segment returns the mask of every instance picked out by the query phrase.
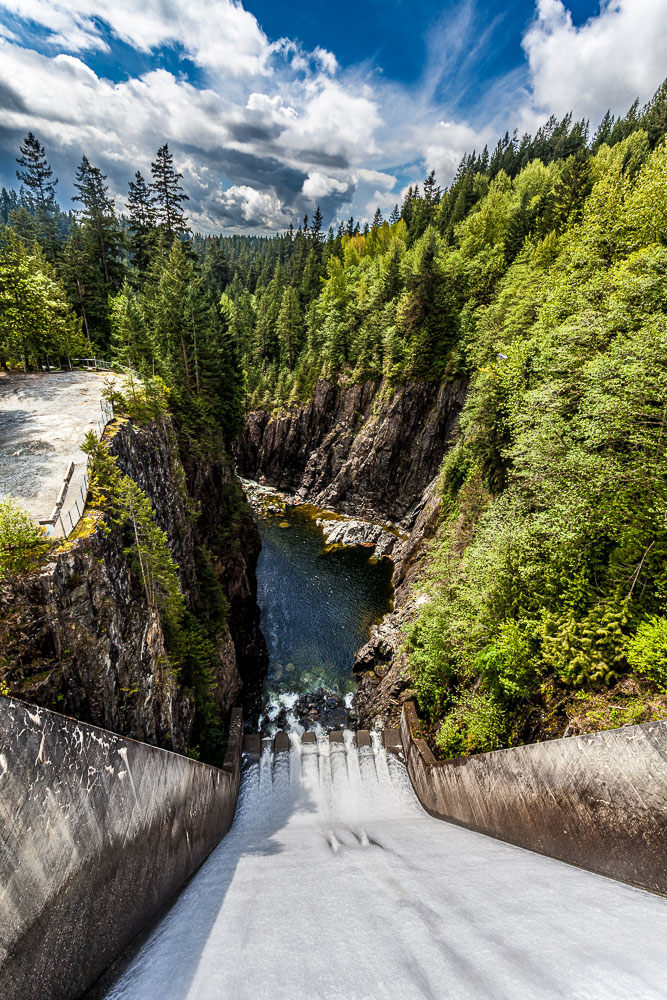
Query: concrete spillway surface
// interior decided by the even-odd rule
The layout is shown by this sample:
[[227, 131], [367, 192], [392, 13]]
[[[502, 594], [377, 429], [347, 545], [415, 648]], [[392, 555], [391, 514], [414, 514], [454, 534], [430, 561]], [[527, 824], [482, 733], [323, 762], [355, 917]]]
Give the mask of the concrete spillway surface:
[[378, 747], [355, 748], [348, 733], [344, 744], [302, 745], [295, 737], [290, 753], [265, 750], [259, 763], [246, 764], [236, 818], [232, 829], [151, 936], [108, 996], [109, 1000], [279, 1000], [301, 996], [337, 1000], [422, 1000], [507, 998], [513, 1000], [629, 1000], [663, 1000], [667, 993], [667, 903], [665, 899], [428, 817], [416, 801], [402, 762]]

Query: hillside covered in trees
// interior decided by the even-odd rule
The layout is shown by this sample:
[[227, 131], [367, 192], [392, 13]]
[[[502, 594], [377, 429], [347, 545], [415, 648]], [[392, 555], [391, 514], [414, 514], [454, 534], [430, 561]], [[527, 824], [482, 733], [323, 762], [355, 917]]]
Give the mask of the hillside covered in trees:
[[[76, 176], [77, 212], [61, 212], [46, 155], [35, 136], [28, 135], [19, 156], [20, 191], [2, 191], [0, 247], [0, 364], [29, 366], [94, 351], [164, 381], [182, 433], [193, 449], [229, 449], [243, 427], [245, 409], [279, 409], [310, 399], [317, 379], [382, 382], [388, 392], [403, 382], [468, 377], [471, 385], [458, 432], [441, 470], [442, 516], [421, 586], [427, 595], [405, 637], [420, 707], [444, 755], [493, 748], [531, 737], [538, 717], [552, 716], [555, 736], [563, 706], [598, 700], [603, 725], [651, 718], [667, 685], [667, 84], [650, 103], [617, 120], [608, 114], [592, 136], [586, 123], [551, 119], [533, 136], [504, 136], [493, 151], [466, 155], [450, 188], [441, 191], [432, 172], [384, 221], [379, 210], [369, 224], [350, 219], [324, 231], [321, 213], [276, 238], [192, 236], [184, 212], [186, 198], [166, 144], [158, 151], [149, 182], [137, 172], [130, 184], [127, 216], [117, 215], [102, 173], [84, 157]], [[613, 716], [610, 705], [621, 697], [625, 714]]]

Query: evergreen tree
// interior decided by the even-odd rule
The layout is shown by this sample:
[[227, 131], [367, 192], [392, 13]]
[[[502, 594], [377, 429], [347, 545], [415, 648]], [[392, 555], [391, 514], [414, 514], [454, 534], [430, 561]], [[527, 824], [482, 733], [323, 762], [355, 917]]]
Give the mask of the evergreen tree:
[[113, 199], [109, 198], [106, 177], [99, 168], [91, 165], [84, 155], [76, 173], [76, 180], [74, 186], [78, 193], [72, 200], [80, 202], [84, 206], [79, 211], [84, 229], [93, 234], [96, 243], [100, 269], [106, 285], [117, 288], [120, 280], [120, 258], [123, 236], [116, 218]]
[[318, 296], [321, 290], [321, 267], [319, 253], [313, 248], [308, 255], [301, 284], [301, 298], [305, 307]]
[[390, 216], [389, 220], [389, 224], [393, 225], [398, 222], [401, 217], [401, 214], [399, 210], [398, 204], [395, 204]]
[[375, 229], [379, 228], [383, 222], [383, 217], [379, 205], [376, 209], [372, 222], [372, 228]]
[[148, 266], [155, 243], [156, 214], [155, 207], [155, 199], [149, 186], [139, 171], [136, 171], [134, 180], [129, 182], [128, 198], [130, 239], [129, 243], [134, 265], [140, 272], [144, 272]]
[[157, 223], [161, 230], [167, 243], [171, 244], [174, 239], [182, 237], [190, 231], [182, 206], [183, 202], [189, 199], [179, 182], [182, 178], [182, 174], [176, 172], [173, 165], [173, 158], [166, 143], [158, 149], [156, 159], [151, 165], [152, 177], [151, 188], [154, 194]]
[[46, 158], [45, 150], [33, 133], [29, 131], [20, 148], [21, 155], [17, 158], [17, 162], [22, 169], [17, 171], [17, 177], [22, 183], [22, 195], [26, 205], [35, 217], [39, 240], [52, 264], [56, 263], [58, 243], [58, 229], [56, 220], [57, 208], [55, 197], [55, 186], [59, 181], [53, 178], [53, 171]]
[[97, 333], [103, 336], [108, 332], [107, 301], [108, 292], [99, 265], [96, 243], [93, 232], [75, 221], [72, 226], [62, 252], [60, 268], [62, 278], [70, 300], [81, 317], [90, 350], [93, 350], [92, 342]]
[[313, 245], [319, 247], [322, 240], [322, 230], [323, 218], [319, 204], [316, 209], [310, 229], [310, 235]]
[[280, 362], [282, 367], [287, 367], [290, 373], [294, 370], [295, 364], [301, 347], [303, 332], [303, 326], [300, 303], [296, 289], [292, 286], [288, 286], [284, 291], [279, 314], [277, 320], [277, 334], [280, 347]]
[[562, 226], [578, 220], [581, 214], [585, 200], [592, 188], [592, 182], [590, 158], [588, 150], [581, 150], [574, 155], [567, 158], [563, 165], [560, 176], [552, 192], [553, 212], [552, 216], [554, 224]]

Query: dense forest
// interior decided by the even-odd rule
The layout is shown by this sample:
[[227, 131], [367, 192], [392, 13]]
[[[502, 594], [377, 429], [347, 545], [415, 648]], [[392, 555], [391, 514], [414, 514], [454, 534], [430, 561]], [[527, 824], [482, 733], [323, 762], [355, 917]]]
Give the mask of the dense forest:
[[[165, 389], [183, 439], [193, 451], [230, 449], [249, 408], [279, 409], [310, 398], [317, 379], [382, 382], [387, 393], [406, 381], [468, 377], [471, 385], [458, 432], [441, 470], [442, 516], [422, 586], [429, 599], [421, 603], [405, 639], [421, 708], [444, 755], [495, 748], [530, 736], [536, 716], [557, 715], [564, 705], [599, 702], [604, 724], [647, 719], [667, 681], [667, 82], [644, 108], [635, 104], [623, 118], [607, 114], [592, 136], [587, 122], [552, 118], [533, 136], [504, 135], [495, 148], [465, 156], [450, 187], [442, 192], [432, 171], [384, 220], [379, 209], [370, 223], [350, 219], [324, 231], [320, 211], [276, 238], [191, 235], [185, 213], [187, 199], [167, 145], [158, 150], [149, 181], [137, 172], [129, 185], [127, 216], [117, 214], [103, 174], [84, 157], [76, 173], [76, 211], [61, 211], [45, 151], [34, 135], [27, 135], [18, 157], [20, 190], [2, 191], [0, 245], [0, 365], [29, 367], [92, 353], [129, 366]], [[626, 715], [614, 717], [609, 706], [623, 696]], [[627, 678], [635, 678], [631, 700], [618, 691]]]

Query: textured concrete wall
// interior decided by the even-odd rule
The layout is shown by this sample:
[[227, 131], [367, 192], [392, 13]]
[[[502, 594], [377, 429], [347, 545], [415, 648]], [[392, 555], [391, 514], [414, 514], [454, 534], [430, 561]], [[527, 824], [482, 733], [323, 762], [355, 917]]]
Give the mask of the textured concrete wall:
[[564, 861], [662, 894], [667, 894], [667, 721], [544, 742], [448, 761], [436, 761], [419, 732], [419, 722], [412, 702], [404, 706], [401, 729], [409, 774], [420, 801], [432, 815]]
[[0, 697], [0, 996], [5, 1000], [69, 1000], [80, 996], [194, 872], [227, 831], [233, 819], [239, 785], [242, 721], [240, 711], [233, 712], [228, 753], [222, 770], [8, 698]]

